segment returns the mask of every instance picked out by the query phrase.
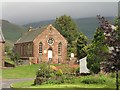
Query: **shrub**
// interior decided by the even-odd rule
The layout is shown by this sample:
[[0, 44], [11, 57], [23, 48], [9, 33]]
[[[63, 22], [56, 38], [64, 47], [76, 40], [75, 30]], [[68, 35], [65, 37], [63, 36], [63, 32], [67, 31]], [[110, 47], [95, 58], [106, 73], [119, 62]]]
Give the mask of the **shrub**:
[[[112, 73], [107, 74], [112, 78], [116, 78], [116, 73], [114, 72]], [[118, 72], [118, 77], [120, 80], [120, 72]]]
[[50, 77], [53, 78], [57, 77], [56, 76], [54, 73], [50, 73]]
[[44, 78], [40, 77], [36, 77], [36, 79], [34, 81], [34, 85], [40, 85], [46, 80]]
[[106, 82], [106, 78], [105, 77], [101, 77], [91, 76], [86, 76], [81, 82], [81, 83], [88, 84], [104, 84]]
[[76, 73], [79, 73], [80, 69], [79, 66], [76, 70]]
[[60, 69], [56, 72], [56, 76], [62, 76], [63, 74], [62, 70]]
[[50, 69], [48, 64], [41, 64], [39, 69], [38, 70], [36, 74], [36, 79], [34, 80], [34, 84], [37, 85], [39, 85], [48, 80], [51, 76], [52, 75], [50, 75], [53, 71]]
[[111, 78], [115, 78], [116, 77], [115, 73], [109, 73], [109, 75]]
[[50, 69], [48, 64], [41, 64], [36, 74], [37, 77], [49, 78], [50, 77], [50, 73], [54, 72]]
[[64, 83], [71, 83], [69, 84], [74, 83], [75, 83], [74, 77], [72, 75], [66, 74], [67, 75], [63, 75]]

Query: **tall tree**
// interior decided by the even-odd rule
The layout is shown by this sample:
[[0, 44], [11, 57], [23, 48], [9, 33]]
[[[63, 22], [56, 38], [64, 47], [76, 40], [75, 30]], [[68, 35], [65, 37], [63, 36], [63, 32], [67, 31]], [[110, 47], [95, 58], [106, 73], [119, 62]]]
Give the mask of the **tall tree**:
[[108, 48], [106, 44], [103, 42], [105, 42], [105, 38], [103, 32], [101, 30], [97, 29], [96, 33], [95, 31], [94, 39], [93, 39], [91, 44], [89, 45], [88, 50], [87, 60], [88, 64], [87, 62], [87, 67], [89, 68], [92, 73], [96, 73], [96, 74], [100, 72], [100, 62], [105, 61], [106, 60], [106, 56], [103, 55], [108, 52]]
[[87, 56], [87, 43], [88, 39], [87, 38], [84, 34], [80, 33], [79, 34], [79, 35], [77, 39], [77, 55], [78, 59], [80, 59], [86, 56]]
[[119, 22], [119, 18], [117, 19], [116, 20], [115, 25], [113, 25], [107, 21], [104, 17], [102, 17], [99, 15], [97, 16], [100, 22], [100, 27], [102, 31], [103, 31], [105, 36], [106, 42], [109, 46], [110, 47], [112, 47], [112, 49], [109, 55], [108, 56], [107, 65], [110, 66], [106, 68], [110, 70], [113, 69], [115, 72], [116, 70], [116, 90], [119, 90], [118, 77], [118, 72], [120, 69], [120, 24], [117, 22]]
[[69, 44], [72, 44], [73, 40], [74, 42], [76, 38], [77, 35], [78, 37], [78, 29], [76, 25], [70, 16], [63, 15], [63, 16], [56, 18], [54, 25], [55, 25], [55, 26], [59, 31], [67, 40]]
[[[68, 55], [70, 58], [70, 53], [74, 53], [76, 57], [77, 56], [80, 56], [78, 52], [79, 50], [81, 53], [80, 49], [84, 47], [86, 44], [87, 40], [85, 35], [82, 33], [78, 31], [78, 27], [77, 26], [70, 16], [64, 15], [62, 16], [61, 16], [57, 18], [56, 19], [54, 25], [65, 38], [67, 39], [68, 43]], [[79, 46], [76, 45], [80, 44], [79, 45]], [[81, 46], [82, 43], [83, 46]], [[83, 45], [84, 43], [85, 45]], [[80, 46], [82, 47], [79, 47]]]

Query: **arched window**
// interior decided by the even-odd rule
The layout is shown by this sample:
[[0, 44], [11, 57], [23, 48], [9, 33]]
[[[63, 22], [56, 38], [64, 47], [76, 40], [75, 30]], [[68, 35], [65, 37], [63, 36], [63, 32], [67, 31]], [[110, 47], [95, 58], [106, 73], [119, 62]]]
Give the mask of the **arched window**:
[[42, 54], [42, 42], [40, 42], [39, 45], [39, 53]]
[[58, 55], [61, 55], [62, 49], [62, 45], [61, 41], [58, 45]]

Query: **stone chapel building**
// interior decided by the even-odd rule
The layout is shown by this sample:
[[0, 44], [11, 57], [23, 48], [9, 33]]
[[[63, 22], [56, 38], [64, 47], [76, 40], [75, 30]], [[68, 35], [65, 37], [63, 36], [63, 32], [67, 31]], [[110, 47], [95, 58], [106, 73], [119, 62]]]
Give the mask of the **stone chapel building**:
[[17, 41], [14, 45], [15, 51], [15, 53], [19, 54], [21, 59], [24, 61], [27, 61], [33, 63], [49, 62], [56, 63], [62, 63], [66, 60], [67, 54], [67, 40], [57, 31], [59, 30], [56, 30], [50, 23], [50, 25], [35, 29], [31, 29], [33, 28], [31, 26], [28, 31], [18, 40]]
[[1, 26], [0, 28], [0, 67], [3, 67], [4, 65], [4, 47], [5, 49], [4, 45], [5, 47], [5, 41], [4, 37], [2, 33]]

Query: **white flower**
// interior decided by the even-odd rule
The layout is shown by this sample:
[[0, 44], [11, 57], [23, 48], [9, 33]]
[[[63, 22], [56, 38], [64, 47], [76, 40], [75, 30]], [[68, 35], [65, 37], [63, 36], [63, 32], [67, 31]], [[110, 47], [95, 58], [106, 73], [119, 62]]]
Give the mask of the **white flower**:
[[117, 30], [117, 28], [113, 25], [111, 25], [111, 27], [113, 30]]

